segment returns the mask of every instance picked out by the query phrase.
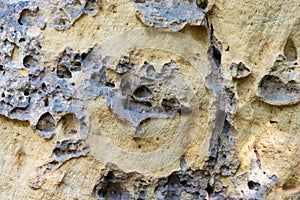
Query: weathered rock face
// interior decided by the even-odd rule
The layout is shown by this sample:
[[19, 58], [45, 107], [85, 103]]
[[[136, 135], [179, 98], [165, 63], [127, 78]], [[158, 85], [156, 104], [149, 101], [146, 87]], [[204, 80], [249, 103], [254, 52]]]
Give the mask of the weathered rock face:
[[21, 1], [0, 1], [0, 112], [1, 164], [0, 199], [208, 199], [300, 199], [300, 116], [299, 112], [300, 88], [299, 53], [300, 49], [300, 1], [257, 1], [169, 0], [143, 0], [127, 1], [107, 0]]

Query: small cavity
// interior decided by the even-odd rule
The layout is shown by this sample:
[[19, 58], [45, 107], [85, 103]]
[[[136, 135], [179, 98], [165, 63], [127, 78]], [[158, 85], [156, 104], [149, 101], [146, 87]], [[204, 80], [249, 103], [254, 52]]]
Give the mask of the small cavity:
[[284, 83], [279, 77], [272, 75], [265, 75], [260, 82], [259, 87], [259, 96], [263, 98], [266, 102], [271, 104], [274, 105], [285, 105], [297, 103], [300, 97], [300, 90], [299, 85], [293, 82]]
[[152, 94], [149, 88], [143, 85], [139, 87], [135, 90], [133, 95], [138, 98], [147, 98], [152, 96]]
[[18, 20], [18, 22], [20, 25], [33, 26], [35, 24], [35, 20], [34, 18], [36, 14], [32, 11], [28, 9], [24, 9], [24, 11], [23, 9]]
[[29, 55], [25, 57], [24, 56], [23, 62], [23, 66], [27, 68], [38, 67], [39, 65], [38, 61], [33, 57], [33, 56]]
[[214, 46], [211, 46], [211, 52], [212, 50], [211, 54], [213, 55], [211, 55], [213, 60], [215, 63], [217, 67], [219, 67], [221, 63], [221, 56], [222, 56], [220, 51]]
[[286, 56], [287, 60], [292, 62], [296, 60], [297, 60], [297, 49], [294, 42], [291, 38], [288, 38], [288, 39], [285, 45], [284, 50], [284, 55]]
[[252, 181], [248, 181], [248, 188], [251, 190], [259, 190], [261, 185], [259, 183]]
[[94, 15], [97, 14], [98, 10], [98, 0], [86, 0], [86, 3], [84, 8], [88, 14]]
[[42, 115], [38, 121], [37, 126], [36, 124], [36, 129], [43, 132], [50, 132], [55, 130], [56, 128], [56, 124], [54, 119], [52, 115], [48, 112]]
[[177, 98], [173, 98], [167, 99], [165, 98], [163, 99], [161, 104], [163, 108], [164, 108], [166, 112], [170, 112], [174, 113], [175, 111], [175, 113], [180, 110], [180, 104]]
[[207, 7], [208, 3], [208, 1], [206, 0], [196, 0], [196, 3], [200, 8], [205, 9]]
[[72, 78], [72, 74], [69, 69], [65, 66], [63, 65], [59, 65], [57, 69], [57, 76], [60, 78]]
[[250, 75], [251, 73], [251, 69], [248, 68], [244, 63], [240, 62], [238, 64], [236, 63], [231, 63], [230, 68], [232, 77], [237, 78], [237, 79], [244, 78]]

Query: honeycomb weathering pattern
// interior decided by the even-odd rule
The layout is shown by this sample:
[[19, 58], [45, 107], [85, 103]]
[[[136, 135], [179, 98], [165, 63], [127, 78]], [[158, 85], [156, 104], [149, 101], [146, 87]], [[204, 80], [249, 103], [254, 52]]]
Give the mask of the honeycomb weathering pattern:
[[[191, 90], [191, 86], [186, 83], [180, 69], [176, 62], [171, 60], [163, 66], [154, 66], [146, 62], [143, 66], [129, 67], [125, 65], [123, 67], [130, 70], [123, 74], [120, 80], [120, 86], [116, 85], [115, 92], [107, 96], [107, 103], [113, 110], [117, 117], [123, 119], [121, 125], [123, 130], [130, 132], [129, 126], [133, 126], [132, 136], [139, 138], [147, 138], [153, 136], [143, 134], [143, 121], [150, 119], [174, 118], [179, 112], [180, 120], [178, 127], [174, 132], [172, 141], [168, 144], [158, 147], [155, 151], [140, 153], [126, 149], [122, 146], [116, 146], [110, 138], [98, 133], [93, 133], [89, 135], [91, 153], [98, 159], [106, 163], [110, 162], [117, 163], [120, 168], [130, 171], [142, 171], [153, 172], [159, 169], [166, 167], [171, 164], [180, 157], [190, 142], [188, 129], [192, 122], [199, 117], [199, 106], [195, 95], [196, 91]], [[129, 52], [135, 49], [158, 49], [176, 54], [182, 57], [191, 63], [193, 74], [198, 76], [203, 85], [205, 81], [204, 76], [210, 72], [209, 63], [204, 59], [194, 59], [195, 54], [206, 55], [206, 50], [191, 39], [180, 33], [157, 33], [154, 29], [138, 29], [122, 33], [107, 40], [99, 46], [93, 49], [88, 56], [84, 65], [91, 66], [95, 66], [99, 65], [101, 61], [96, 59], [102, 54], [109, 55], [105, 60], [110, 63], [122, 57], [125, 52]], [[154, 88], [164, 95], [168, 95], [156, 99], [152, 97]], [[111, 69], [120, 74], [120, 66], [115, 68], [113, 64]], [[173, 102], [170, 110], [166, 109], [166, 102]], [[142, 93], [147, 93], [140, 96], [135, 93], [137, 89], [143, 90]], [[203, 152], [207, 151], [208, 146], [203, 143]], [[132, 34], [136, 34], [136, 38], [128, 37]], [[157, 70], [156, 67], [161, 67], [161, 71]], [[124, 58], [120, 60], [124, 65]], [[180, 103], [176, 105], [176, 99]], [[122, 48], [113, 48], [117, 46]], [[112, 66], [107, 63], [106, 66]], [[133, 160], [128, 163], [127, 160]], [[124, 124], [124, 120], [128, 122]], [[208, 130], [205, 134], [209, 134]]]
[[[113, 36], [100, 44], [89, 45], [90, 49], [78, 51], [66, 46], [64, 50], [56, 53], [56, 57], [49, 58], [50, 53], [42, 47], [43, 32], [55, 29], [59, 33], [64, 33], [74, 25], [78, 19], [86, 15], [95, 15], [99, 12], [110, 10], [116, 15], [121, 10], [114, 10], [114, 5], [107, 1], [85, 0], [69, 0], [61, 1], [50, 0], [46, 1], [18, 1], [14, 3], [0, 2], [0, 114], [12, 119], [28, 121], [32, 127], [37, 130], [47, 143], [54, 142], [44, 163], [37, 167], [36, 175], [28, 184], [35, 189], [41, 188], [49, 174], [53, 174], [68, 160], [88, 155], [88, 163], [91, 159], [106, 166], [100, 171], [98, 182], [94, 176], [93, 183], [88, 186], [96, 198], [148, 199], [147, 191], [152, 190], [154, 196], [158, 199], [238, 198], [243, 199], [250, 198], [263, 199], [277, 180], [277, 176], [270, 176], [262, 169], [257, 150], [248, 172], [231, 179], [236, 191], [229, 194], [220, 177], [233, 177], [240, 165], [236, 144], [234, 119], [238, 105], [237, 84], [227, 79], [226, 69], [222, 65], [222, 44], [215, 37], [206, 15], [213, 4], [205, 0], [189, 1], [182, 0], [140, 1], [130, 2], [136, 6], [138, 16], [143, 23], [154, 28], [129, 29], [129, 31]], [[284, 57], [278, 59], [270, 70], [261, 80], [258, 86], [258, 96], [266, 103], [279, 106], [299, 103], [299, 73], [297, 59], [297, 38], [291, 35], [287, 40], [283, 49]], [[171, 55], [161, 66], [146, 60], [141, 64], [135, 64], [127, 54], [133, 51], [150, 49], [167, 52], [163, 55]], [[177, 32], [183, 29], [185, 25], [204, 25], [210, 38], [210, 46], [201, 45], [189, 37]], [[234, 81], [247, 82], [251, 69], [241, 62], [232, 64], [231, 70]], [[192, 169], [185, 160], [191, 155], [184, 155], [187, 148], [195, 142], [199, 145], [196, 160], [205, 162], [202, 169]], [[104, 116], [92, 114], [101, 111], [101, 107], [109, 110], [110, 119], [107, 123], [115, 130], [119, 126], [121, 130], [116, 135], [102, 134], [101, 127]], [[176, 162], [180, 162], [180, 169], [156, 178], [154, 173]], [[156, 135], [163, 132], [169, 127], [173, 128], [171, 134], [165, 135], [166, 141], [158, 141]], [[148, 141], [149, 148], [139, 147], [131, 148], [130, 143], [138, 144], [141, 140]], [[125, 135], [132, 138], [123, 143], [115, 141], [116, 136], [120, 138]], [[198, 118], [209, 119], [203, 123], [194, 123]], [[183, 63], [187, 63], [189, 71], [184, 70]], [[117, 82], [112, 81], [112, 76], [119, 77]], [[194, 78], [198, 81], [192, 84], [188, 81]], [[62, 130], [64, 136], [54, 135]], [[38, 30], [39, 35], [34, 35], [32, 30]], [[157, 29], [164, 29], [172, 32], [161, 32]], [[200, 109], [202, 102], [206, 107]], [[270, 120], [270, 124], [278, 123]]]

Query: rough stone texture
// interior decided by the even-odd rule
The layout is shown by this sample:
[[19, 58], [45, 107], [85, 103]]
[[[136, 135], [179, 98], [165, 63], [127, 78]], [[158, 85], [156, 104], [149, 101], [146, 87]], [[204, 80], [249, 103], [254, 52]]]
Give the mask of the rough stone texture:
[[206, 25], [205, 12], [205, 8], [199, 7], [195, 1], [169, 0], [156, 1], [154, 0], [137, 0], [135, 1], [137, 8], [137, 15], [145, 24], [149, 26], [153, 26], [157, 28], [161, 28], [168, 29], [172, 31], [178, 31], [182, 29], [186, 24], [195, 25]]
[[300, 199], [300, 119], [299, 110], [300, 88], [299, 62], [300, 42], [300, 1], [271, 1], [153, 0], [120, 1], [114, 0], [48, 0], [0, 1], [0, 118], [1, 160], [0, 199], [200, 199]]
[[274, 105], [290, 105], [298, 103], [300, 98], [299, 75], [299, 71], [297, 63], [291, 63], [285, 60], [288, 58], [279, 56], [275, 62], [269, 73], [262, 78], [259, 84], [258, 93], [262, 100], [269, 104]]

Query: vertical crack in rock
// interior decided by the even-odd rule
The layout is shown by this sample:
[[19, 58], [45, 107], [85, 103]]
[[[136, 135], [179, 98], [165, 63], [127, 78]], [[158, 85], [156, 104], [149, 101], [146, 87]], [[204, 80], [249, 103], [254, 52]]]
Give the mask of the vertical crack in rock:
[[212, 7], [211, 3], [207, 3], [207, 1], [203, 2], [203, 1], [199, 2], [182, 0], [163, 0], [159, 1], [153, 0], [135, 0], [135, 4], [137, 8], [137, 15], [146, 26], [152, 26], [156, 28], [160, 28], [172, 31], [178, 31], [184, 28], [185, 24], [196, 25], [206, 25], [205, 13]]
[[285, 56], [279, 55], [273, 66], [270, 70], [269, 73], [264, 76], [261, 80], [258, 87], [258, 95], [262, 101], [271, 105], [279, 106], [286, 105], [292, 105], [298, 103], [300, 100], [300, 75], [299, 64], [295, 63], [288, 62]]
[[206, 79], [206, 86], [214, 92], [216, 100], [212, 106], [212, 110], [215, 114], [215, 117], [212, 121], [213, 130], [210, 142], [210, 156], [204, 168], [212, 177], [208, 184], [208, 188], [211, 187], [208, 191], [210, 196], [221, 196], [225, 194], [218, 194], [214, 189], [214, 179], [220, 175], [223, 176], [231, 176], [235, 174], [238, 167], [239, 167], [240, 163], [235, 145], [234, 134], [233, 121], [232, 117], [236, 111], [237, 103], [237, 95], [230, 81], [225, 79], [223, 75], [223, 71], [221, 63], [221, 57], [222, 47], [220, 42], [215, 37], [213, 31], [213, 26], [211, 25], [210, 31], [211, 40], [211, 44], [208, 51], [208, 59], [212, 67], [211, 75], [210, 73]]

